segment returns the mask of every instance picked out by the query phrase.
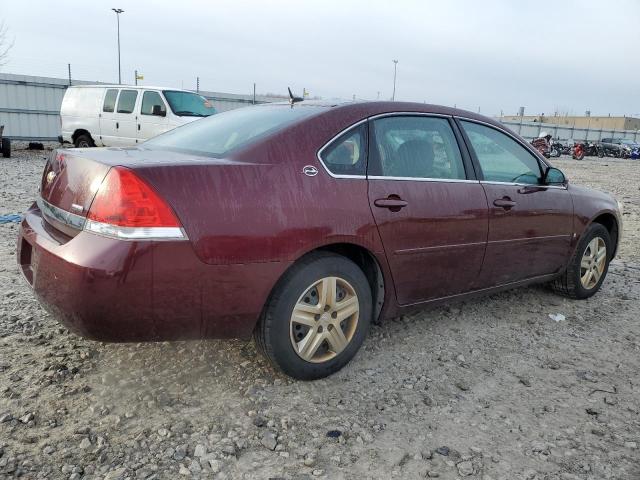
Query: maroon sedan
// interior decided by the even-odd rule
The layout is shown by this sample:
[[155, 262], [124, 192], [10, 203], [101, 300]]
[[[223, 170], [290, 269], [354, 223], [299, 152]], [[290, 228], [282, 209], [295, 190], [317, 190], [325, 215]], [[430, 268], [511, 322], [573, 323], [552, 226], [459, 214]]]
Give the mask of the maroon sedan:
[[537, 282], [548, 282], [557, 292], [582, 300], [598, 292], [622, 235], [619, 204], [607, 194], [572, 185], [524, 140], [489, 118], [460, 110], [423, 104], [374, 102], [370, 103], [270, 105], [234, 110], [186, 125], [133, 148], [73, 149], [54, 152], [45, 166], [39, 198], [27, 212], [21, 226], [17, 258], [23, 273], [43, 305], [70, 329], [87, 338], [114, 342], [237, 337], [251, 337], [274, 365], [295, 378], [314, 379], [333, 373], [350, 361], [364, 341], [371, 322], [426, 306]]

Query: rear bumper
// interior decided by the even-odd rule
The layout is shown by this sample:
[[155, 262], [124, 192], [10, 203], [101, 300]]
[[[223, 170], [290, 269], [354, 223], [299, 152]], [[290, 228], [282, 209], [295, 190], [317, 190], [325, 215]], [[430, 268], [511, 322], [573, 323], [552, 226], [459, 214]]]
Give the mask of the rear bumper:
[[63, 324], [79, 335], [95, 340], [113, 342], [157, 341], [208, 338], [246, 338], [250, 335], [272, 287], [289, 264], [278, 262], [240, 265], [206, 265], [197, 258], [190, 243], [186, 241], [157, 242], [153, 241], [136, 242], [111, 239], [83, 231], [73, 238], [63, 236], [44, 222], [35, 204], [25, 215], [20, 228], [17, 250], [17, 259], [22, 272], [41, 304]]

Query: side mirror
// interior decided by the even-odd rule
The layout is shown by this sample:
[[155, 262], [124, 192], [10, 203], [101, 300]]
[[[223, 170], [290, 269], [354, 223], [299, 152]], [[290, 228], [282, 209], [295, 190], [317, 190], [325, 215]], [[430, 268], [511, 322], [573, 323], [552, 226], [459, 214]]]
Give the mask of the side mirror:
[[545, 172], [543, 179], [543, 183], [546, 185], [566, 185], [568, 182], [565, 176], [562, 171], [556, 168], [552, 167], [548, 167]]
[[163, 109], [161, 105], [153, 105], [152, 110], [152, 115], [157, 116], [165, 117], [166, 115], [166, 110]]

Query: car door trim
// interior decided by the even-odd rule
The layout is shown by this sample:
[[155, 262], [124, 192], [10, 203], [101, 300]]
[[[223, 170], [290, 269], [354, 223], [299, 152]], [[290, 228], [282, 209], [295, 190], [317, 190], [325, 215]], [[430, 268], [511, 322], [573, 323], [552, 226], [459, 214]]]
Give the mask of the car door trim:
[[493, 185], [518, 186], [530, 186], [543, 188], [548, 189], [546, 188], [554, 189], [567, 190], [569, 186], [555, 185], [546, 185], [534, 184], [522, 183], [510, 182], [490, 181], [482, 180], [478, 182], [482, 184]]
[[380, 176], [368, 176], [368, 180], [383, 180], [406, 181], [416, 181], [429, 182], [452, 183], [481, 183], [477, 180], [461, 179], [434, 178], [412, 177], [381, 176]]

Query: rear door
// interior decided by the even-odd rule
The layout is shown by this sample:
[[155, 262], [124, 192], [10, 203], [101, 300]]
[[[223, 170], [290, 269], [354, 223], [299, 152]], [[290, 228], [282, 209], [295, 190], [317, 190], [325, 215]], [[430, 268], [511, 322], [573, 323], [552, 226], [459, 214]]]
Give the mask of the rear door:
[[138, 124], [137, 139], [141, 142], [165, 132], [168, 128], [167, 109], [166, 105], [162, 97], [158, 91], [145, 90], [142, 94], [140, 113], [138, 117]]
[[115, 89], [106, 89], [104, 96], [101, 113], [100, 114], [100, 144], [104, 146], [113, 146], [116, 141], [117, 134], [115, 112], [119, 89], [113, 88]]
[[461, 293], [473, 289], [480, 273], [487, 238], [488, 220], [487, 202], [484, 191], [476, 179], [466, 153], [460, 150], [451, 120], [443, 117], [420, 115], [392, 115], [372, 119], [370, 123], [370, 151], [368, 171], [369, 201], [384, 247], [394, 280], [398, 302], [405, 305]]
[[489, 233], [486, 253], [480, 281], [482, 287], [490, 287], [557, 272], [566, 265], [572, 233], [573, 205], [571, 197], [565, 186], [549, 186], [541, 184], [542, 166], [539, 159], [515, 138], [492, 126], [462, 119], [459, 123], [466, 135], [489, 204]]

